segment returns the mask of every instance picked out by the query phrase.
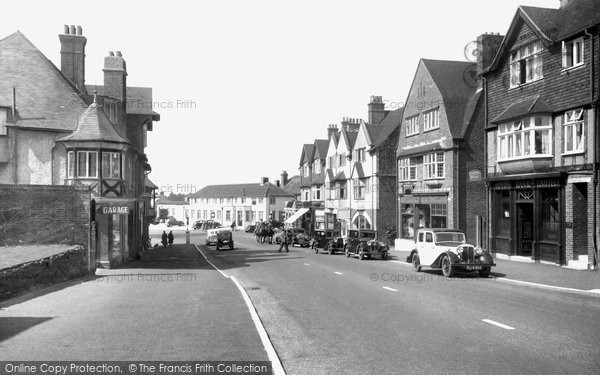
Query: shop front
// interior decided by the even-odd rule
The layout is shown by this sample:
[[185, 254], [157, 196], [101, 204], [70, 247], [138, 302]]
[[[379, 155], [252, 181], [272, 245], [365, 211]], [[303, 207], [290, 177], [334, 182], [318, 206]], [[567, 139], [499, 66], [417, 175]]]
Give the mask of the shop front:
[[440, 195], [408, 195], [400, 197], [399, 201], [400, 223], [400, 237], [406, 239], [414, 239], [415, 231], [420, 228], [448, 228], [448, 194], [442, 194]]
[[95, 208], [92, 225], [95, 230], [95, 245], [97, 265], [100, 268], [110, 268], [124, 263], [134, 258], [136, 249], [134, 241], [136, 230], [136, 204], [135, 200], [122, 199], [114, 199], [106, 200], [98, 198], [93, 201]]
[[564, 207], [564, 185], [559, 177], [490, 182], [491, 200], [490, 216], [491, 220], [491, 250], [500, 256], [529, 258], [533, 261], [546, 261], [561, 264], [565, 264], [565, 254], [563, 245]]

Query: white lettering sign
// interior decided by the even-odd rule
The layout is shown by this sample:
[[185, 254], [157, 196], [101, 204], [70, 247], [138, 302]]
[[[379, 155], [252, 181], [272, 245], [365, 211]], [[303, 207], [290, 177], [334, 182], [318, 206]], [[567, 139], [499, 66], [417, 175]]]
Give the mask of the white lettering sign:
[[116, 206], [112, 207], [102, 207], [102, 213], [105, 214], [128, 214], [129, 212], [129, 207], [125, 206]]

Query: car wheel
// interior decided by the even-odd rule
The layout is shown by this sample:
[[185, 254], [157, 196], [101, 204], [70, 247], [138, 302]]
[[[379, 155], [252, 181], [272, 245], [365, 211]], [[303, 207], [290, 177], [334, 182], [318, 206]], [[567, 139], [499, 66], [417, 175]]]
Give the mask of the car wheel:
[[358, 247], [357, 250], [359, 260], [364, 260], [365, 258], [365, 254], [362, 252], [362, 248], [360, 247]]
[[491, 267], [487, 267], [489, 268], [485, 268], [479, 271], [479, 276], [482, 278], [488, 278], [490, 274], [491, 270]]
[[351, 255], [349, 251], [348, 250], [347, 246], [344, 246], [344, 251], [347, 257], [350, 257]]
[[421, 270], [420, 259], [418, 253], [415, 252], [412, 257], [412, 262], [413, 268], [416, 272], [420, 272]]
[[220, 250], [220, 246], [217, 242], [216, 246], [216, 250]]
[[442, 271], [443, 275], [448, 278], [453, 276], [454, 274], [454, 269], [451, 261], [448, 255], [444, 255], [441, 261]]
[[[316, 245], [314, 246], [315, 254], [317, 254], [319, 250], [317, 246]], [[327, 250], [327, 247], [330, 245], [326, 245], [325, 249], [323, 250]]]
[[383, 252], [381, 256], [382, 260], [386, 260], [388, 256], [388, 253], [387, 252]]
[[334, 253], [332, 244], [328, 244], [327, 247], [327, 251], [329, 255], [332, 255]]

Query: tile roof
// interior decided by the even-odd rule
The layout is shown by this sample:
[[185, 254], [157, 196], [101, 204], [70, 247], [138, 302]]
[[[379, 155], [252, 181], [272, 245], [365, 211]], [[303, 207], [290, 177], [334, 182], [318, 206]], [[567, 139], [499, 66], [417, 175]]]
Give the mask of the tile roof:
[[344, 171], [341, 171], [336, 174], [336, 176], [330, 181], [343, 181], [347, 180], [346, 176]]
[[372, 138], [373, 143], [373, 148], [376, 148], [382, 145], [389, 137], [393, 132], [396, 129], [401, 125], [403, 117], [404, 108], [399, 108], [399, 109], [389, 112], [382, 122], [376, 126], [382, 127], [382, 131], [381, 131], [376, 139]]
[[81, 94], [49, 59], [44, 56], [21, 32], [18, 31], [0, 41], [0, 95], [0, 105], [11, 106], [12, 102], [12, 87], [16, 88], [17, 126], [24, 128], [34, 128], [63, 131], [72, 131], [76, 129], [79, 117], [85, 111], [87, 104]]
[[315, 145], [315, 150], [313, 160], [317, 158], [324, 160], [326, 159], [329, 144], [329, 140], [325, 139], [316, 139], [314, 143]]
[[95, 101], [85, 111], [80, 117], [78, 122], [77, 129], [72, 133], [57, 140], [58, 141], [101, 141], [119, 143], [130, 143], [128, 139], [120, 135], [119, 133], [111, 123], [107, 117], [103, 109]]
[[344, 131], [346, 136], [347, 144], [349, 150], [352, 150], [354, 147], [357, 138], [358, 132], [350, 131]]
[[145, 187], [147, 187], [151, 189], [158, 189], [158, 186], [151, 181], [146, 175], [145, 177]]
[[262, 185], [258, 183], [250, 183], [246, 184], [236, 184], [214, 185], [209, 185], [188, 196], [191, 198], [205, 198], [250, 197], [268, 197], [275, 196], [290, 197], [294, 195], [275, 185], [268, 183]]
[[506, 108], [506, 109], [490, 122], [496, 124], [516, 119], [527, 115], [540, 114], [549, 114], [553, 113], [552, 108], [541, 99], [540, 95], [538, 95], [513, 103]]
[[364, 170], [362, 164], [363, 163], [354, 163], [354, 165], [352, 169], [351, 177], [354, 178], [364, 178], [365, 176]]
[[444, 107], [448, 120], [449, 129], [453, 137], [460, 138], [463, 132], [465, 113], [473, 96], [476, 92], [478, 87], [472, 84], [465, 78], [465, 74], [470, 74], [471, 70], [476, 69], [476, 63], [472, 62], [420, 59], [430, 74], [443, 99]]
[[304, 165], [306, 162], [311, 163], [312, 161], [313, 156], [314, 152], [314, 144], [304, 144], [303, 147], [301, 155], [300, 166]]
[[283, 190], [292, 195], [296, 196], [300, 195], [301, 191], [300, 190], [300, 175], [296, 175], [290, 178], [289, 178], [287, 183], [282, 187]]
[[165, 196], [157, 198], [155, 204], [158, 205], [178, 205], [180, 206], [186, 205], [190, 204], [186, 201], [179, 201], [171, 200], [167, 197], [163, 197]]

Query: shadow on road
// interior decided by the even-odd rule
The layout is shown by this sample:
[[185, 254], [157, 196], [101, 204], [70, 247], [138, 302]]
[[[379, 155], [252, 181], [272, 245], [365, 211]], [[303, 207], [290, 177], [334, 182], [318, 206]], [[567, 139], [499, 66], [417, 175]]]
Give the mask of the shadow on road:
[[32, 327], [52, 319], [54, 319], [50, 317], [0, 317], [0, 342], [5, 340], [22, 332]]

